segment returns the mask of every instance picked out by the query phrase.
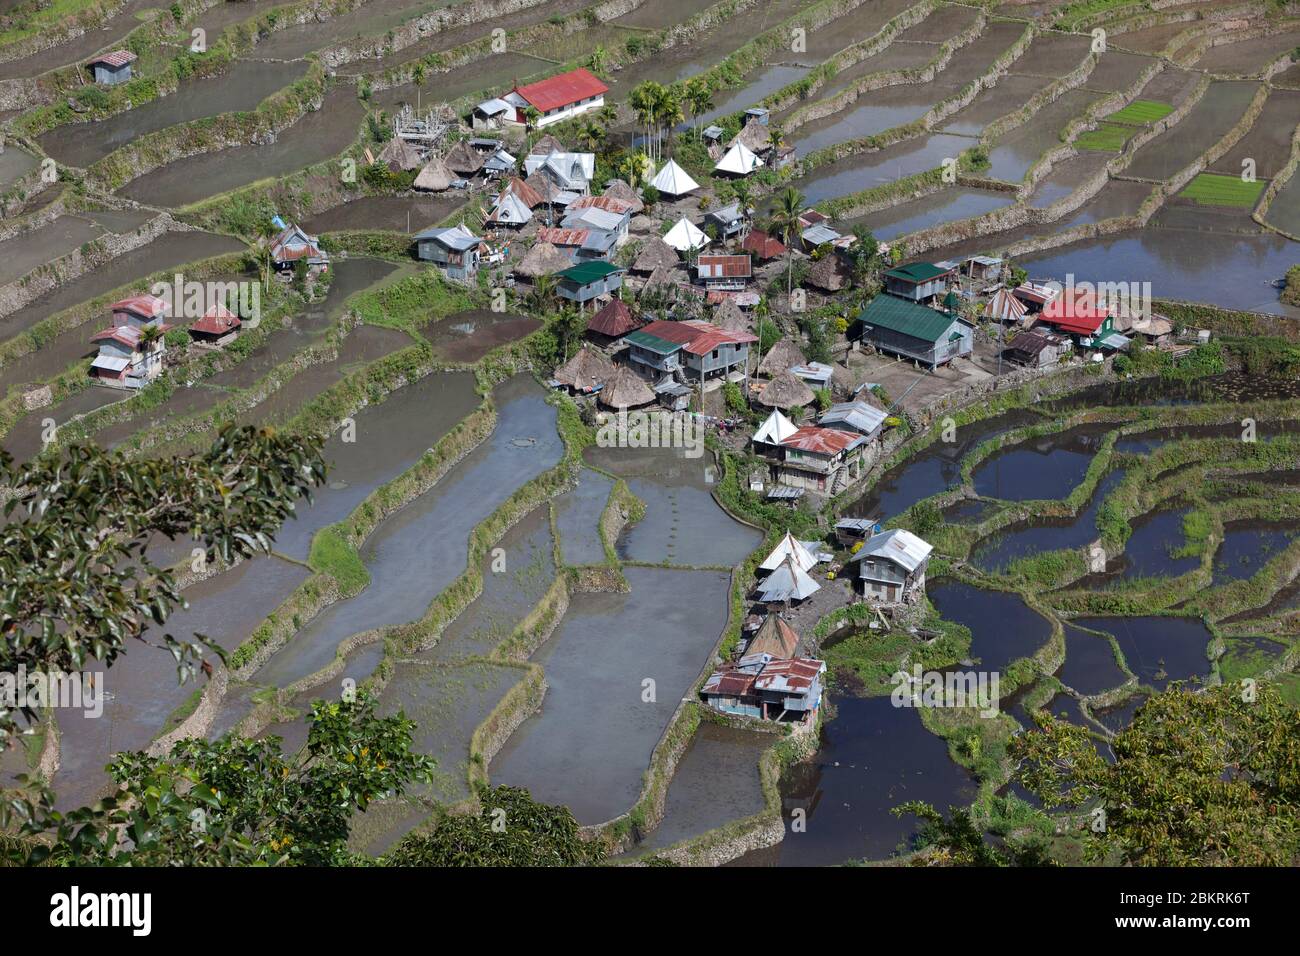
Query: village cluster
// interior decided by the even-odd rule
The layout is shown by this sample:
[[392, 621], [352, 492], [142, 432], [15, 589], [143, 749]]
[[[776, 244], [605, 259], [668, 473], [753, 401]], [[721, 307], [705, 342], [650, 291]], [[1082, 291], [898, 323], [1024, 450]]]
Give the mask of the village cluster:
[[[537, 130], [601, 107], [608, 87], [592, 73], [581, 68], [480, 103], [472, 112], [472, 133], [440, 152], [445, 131], [433, 117], [403, 112], [377, 162], [415, 175], [416, 192], [474, 189], [490, 201], [480, 229], [467, 222], [418, 230], [412, 238], [414, 256], [462, 284], [475, 282], [482, 268], [496, 268], [516, 290], [545, 288], [588, 316], [584, 343], [552, 373], [550, 384], [596, 409], [688, 415], [725, 429], [727, 439], [763, 464], [749, 478], [749, 490], [793, 507], [805, 494], [829, 498], [850, 489], [880, 459], [886, 432], [903, 424], [869, 381], [846, 389], [829, 363], [807, 360], [794, 332], [764, 344], [756, 332], [764, 306], [763, 284], [776, 285], [794, 257], [811, 261], [800, 290], [826, 304], [854, 284], [850, 258], [859, 235], [842, 235], [817, 209], [806, 208], [782, 230], [758, 228], [748, 203], [709, 203], [709, 190], [669, 157], [640, 184], [620, 179], [596, 183], [596, 155], [571, 149], [549, 132], [531, 139], [521, 160], [490, 134]], [[882, 242], [880, 292], [865, 302], [844, 305], [844, 351], [877, 353], [930, 370], [971, 356], [981, 319], [998, 329], [1000, 357], [1012, 366], [1042, 367], [1128, 348], [1133, 335], [1159, 347], [1175, 348], [1171, 321], [1091, 292], [1013, 278], [1011, 263], [979, 254], [955, 262], [896, 261]], [[801, 637], [785, 616], [821, 591], [816, 568], [825, 582], [847, 577], [862, 599], [886, 612], [919, 605], [932, 546], [906, 529], [882, 530], [880, 517], [840, 519], [833, 533], [849, 557], [839, 562], [823, 543], [786, 537], [761, 564], [741, 651], [707, 680], [700, 696], [723, 713], [810, 725], [821, 702], [824, 661], [797, 655]], [[111, 305], [111, 327], [93, 337], [100, 350], [90, 372], [104, 384], [137, 389], [162, 371], [170, 303], [144, 294]], [[702, 131], [720, 179], [739, 179], [789, 161], [789, 148], [769, 132], [766, 110], [750, 109], [740, 132], [727, 142], [716, 125]], [[331, 265], [318, 237], [277, 218], [278, 233], [264, 245], [273, 274], [318, 276]], [[220, 302], [187, 326], [192, 341], [219, 348], [240, 333], [241, 318]], [[738, 389], [750, 418], [703, 414], [708, 395], [715, 409], [727, 384]]]

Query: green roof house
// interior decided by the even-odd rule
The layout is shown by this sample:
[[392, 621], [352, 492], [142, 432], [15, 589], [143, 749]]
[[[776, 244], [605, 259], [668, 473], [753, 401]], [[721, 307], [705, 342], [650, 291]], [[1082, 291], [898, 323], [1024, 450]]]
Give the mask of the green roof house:
[[948, 282], [955, 272], [953, 268], [940, 266], [926, 262], [916, 262], [889, 270], [884, 274], [885, 292], [915, 302], [924, 302], [947, 291]]
[[558, 295], [577, 303], [583, 304], [604, 294], [612, 293], [621, 287], [624, 270], [606, 261], [592, 260], [578, 264], [555, 274]]
[[933, 368], [954, 358], [971, 353], [973, 346], [973, 327], [952, 313], [937, 310], [894, 296], [882, 294], [875, 297], [859, 314], [850, 333], [850, 338], [869, 343], [880, 351], [912, 359]]

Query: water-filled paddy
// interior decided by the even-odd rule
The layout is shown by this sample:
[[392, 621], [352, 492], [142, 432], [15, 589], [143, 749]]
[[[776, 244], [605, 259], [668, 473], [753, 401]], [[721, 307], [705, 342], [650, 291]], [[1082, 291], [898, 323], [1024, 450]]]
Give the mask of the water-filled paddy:
[[1248, 82], [1215, 82], [1182, 120], [1138, 149], [1124, 173], [1129, 176], [1157, 180], [1166, 180], [1195, 160], [1215, 143], [1239, 121], [1256, 92], [1257, 84]]
[[1281, 524], [1259, 521], [1237, 521], [1225, 523], [1224, 538], [1214, 557], [1213, 577], [1216, 584], [1249, 578], [1259, 571], [1291, 543], [1300, 531], [1295, 524]]
[[[915, 818], [895, 816], [891, 811], [904, 802], [919, 800], [941, 808], [969, 803], [975, 797], [975, 782], [969, 773], [949, 759], [945, 741], [926, 730], [916, 709], [895, 707], [889, 697], [859, 698], [845, 696], [835, 699], [836, 716], [823, 725], [821, 747], [810, 761], [793, 765], [781, 779], [782, 815], [786, 825], [785, 839], [775, 847], [749, 853], [736, 862], [740, 865], [801, 866], [835, 865], [865, 858], [881, 859], [906, 846], [916, 828]], [[792, 829], [793, 810], [806, 811], [806, 828], [800, 833]]]
[[67, 124], [56, 128], [37, 139], [43, 150], [61, 163], [71, 166], [84, 167], [148, 134], [167, 127], [226, 112], [251, 110], [272, 93], [293, 83], [305, 71], [305, 64], [249, 61], [235, 65], [225, 74], [182, 84], [176, 91], [99, 122]]
[[285, 686], [320, 669], [331, 660], [340, 642], [352, 635], [374, 628], [414, 621], [423, 615], [430, 602], [466, 569], [468, 534], [520, 486], [559, 462], [563, 448], [555, 428], [556, 412], [533, 382], [515, 378], [497, 389], [498, 421], [493, 434], [430, 489], [380, 524], [363, 545], [360, 556], [371, 573], [371, 584], [354, 597], [331, 605], [304, 627], [259, 670], [254, 679], [261, 684]]
[[419, 331], [441, 357], [450, 361], [470, 363], [478, 361], [494, 348], [520, 339], [530, 334], [541, 326], [541, 320], [531, 316], [512, 313], [500, 313], [485, 309], [476, 309], [452, 315], [424, 327]]
[[[537, 800], [568, 805], [581, 824], [601, 823], [628, 810], [637, 801], [652, 751], [678, 705], [704, 667], [727, 620], [728, 573], [635, 567], [625, 569], [630, 593], [575, 593], [557, 630], [532, 659], [543, 666], [549, 688], [540, 711], [518, 729], [488, 767], [493, 783], [527, 787]], [[653, 680], [653, 700], [645, 699], [645, 680]]]
[[1146, 685], [1162, 689], [1172, 680], [1185, 680], [1208, 674], [1211, 666], [1205, 652], [1212, 636], [1198, 618], [1154, 617], [1123, 617], [1078, 618], [1073, 622], [1080, 626], [1103, 631], [1115, 637], [1129, 669]]
[[973, 551], [971, 559], [981, 569], [989, 571], [1005, 568], [1014, 561], [1048, 551], [1083, 547], [1099, 537], [1096, 522], [1097, 513], [1103, 501], [1119, 484], [1125, 473], [1121, 470], [1113, 470], [1103, 478], [1086, 506], [1074, 518], [1042, 519], [1016, 523], [980, 542]]
[[573, 566], [603, 563], [606, 557], [599, 532], [599, 523], [614, 483], [605, 475], [590, 469], [583, 469], [574, 488], [554, 500], [555, 520], [564, 563]]
[[839, 224], [846, 231], [859, 224], [870, 230], [877, 239], [885, 241], [939, 224], [977, 216], [1007, 205], [1014, 200], [1013, 194], [963, 188], [958, 187], [946, 190]]
[[302, 221], [302, 228], [313, 234], [352, 230], [386, 230], [412, 233], [440, 222], [448, 217], [464, 204], [464, 196], [458, 193], [451, 195], [420, 197], [394, 196], [370, 196], [337, 206]]
[[1111, 644], [1106, 639], [1066, 624], [1065, 630], [1066, 659], [1057, 676], [1063, 684], [1084, 695], [1098, 694], [1123, 684], [1127, 678], [1116, 661]]
[[120, 390], [91, 386], [53, 406], [34, 410], [21, 417], [0, 442], [18, 461], [29, 459], [42, 447], [46, 419], [52, 419], [59, 428], [71, 419], [126, 398], [128, 394]]
[[1009, 500], [1030, 500], [1038, 498], [1064, 498], [1082, 481], [1101, 441], [1104, 430], [1093, 426], [1080, 426], [1066, 431], [1031, 439], [1011, 445], [995, 453], [975, 468], [972, 474], [972, 482], [977, 496]]
[[975, 587], [959, 581], [940, 581], [927, 586], [927, 594], [935, 608], [946, 619], [964, 625], [972, 631], [972, 642], [969, 655], [984, 671], [1000, 671], [1015, 660], [1031, 656], [1047, 642], [1052, 632], [1052, 622], [1028, 606], [1018, 594]]

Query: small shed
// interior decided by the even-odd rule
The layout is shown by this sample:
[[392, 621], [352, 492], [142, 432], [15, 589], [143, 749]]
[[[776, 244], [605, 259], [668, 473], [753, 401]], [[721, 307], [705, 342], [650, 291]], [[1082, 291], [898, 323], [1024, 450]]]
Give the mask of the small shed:
[[194, 340], [202, 343], [219, 346], [227, 344], [237, 336], [241, 325], [241, 319], [221, 304], [214, 304], [197, 320], [190, 325], [189, 332]]
[[95, 83], [102, 85], [115, 85], [129, 81], [132, 76], [132, 65], [137, 59], [137, 55], [131, 51], [120, 49], [102, 55], [91, 60], [87, 65], [92, 73]]
[[916, 302], [924, 302], [946, 292], [948, 281], [953, 275], [953, 270], [928, 262], [915, 262], [886, 271], [884, 275], [885, 291], [892, 295]]
[[431, 227], [414, 236], [419, 260], [434, 262], [451, 278], [461, 281], [470, 281], [477, 273], [480, 258], [479, 251], [481, 240], [464, 225], [453, 227]]

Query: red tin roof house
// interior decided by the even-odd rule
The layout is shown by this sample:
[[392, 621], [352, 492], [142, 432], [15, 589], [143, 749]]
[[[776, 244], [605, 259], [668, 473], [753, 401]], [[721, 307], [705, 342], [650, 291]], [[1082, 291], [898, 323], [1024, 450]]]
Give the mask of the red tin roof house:
[[542, 115], [537, 125], [541, 127], [566, 120], [582, 113], [603, 106], [603, 98], [610, 88], [588, 70], [580, 68], [538, 82], [516, 87], [502, 99], [515, 109], [514, 122], [521, 124], [527, 123], [527, 108], [532, 107]]

